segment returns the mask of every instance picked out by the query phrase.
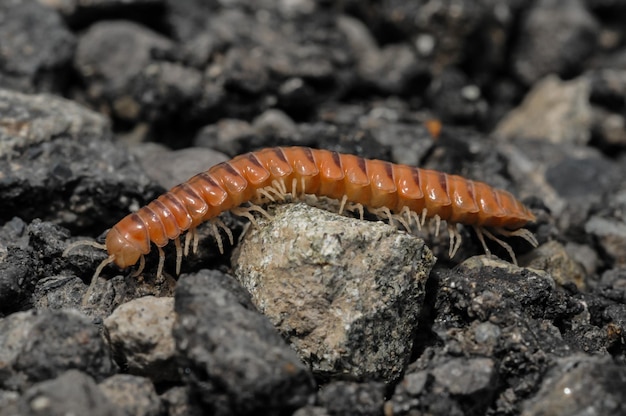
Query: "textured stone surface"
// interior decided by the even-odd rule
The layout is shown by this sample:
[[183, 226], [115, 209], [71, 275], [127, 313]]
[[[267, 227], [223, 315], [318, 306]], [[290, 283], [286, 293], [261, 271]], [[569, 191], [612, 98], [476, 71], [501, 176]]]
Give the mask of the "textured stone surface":
[[603, 416], [622, 414], [626, 413], [626, 404], [624, 400], [624, 392], [626, 388], [626, 369], [622, 366], [617, 365], [610, 359], [605, 357], [571, 356], [557, 361], [556, 365], [547, 374], [538, 393], [531, 399], [526, 402], [522, 414], [523, 416], [557, 414], [578, 415], [586, 415], [591, 414]]
[[421, 240], [382, 223], [365, 222], [348, 218], [302, 204], [290, 204], [277, 207], [270, 222], [259, 220], [259, 228], [249, 230], [233, 259], [235, 275], [251, 294], [253, 302], [276, 326], [317, 374], [322, 376], [367, 379], [393, 380], [404, 370], [413, 346], [411, 335], [415, 330], [424, 295], [425, 280], [434, 262], [433, 256]]
[[126, 374], [118, 374], [108, 378], [101, 382], [98, 386], [100, 390], [107, 398], [111, 402], [128, 414], [139, 416], [158, 416], [162, 414], [163, 410], [160, 401], [153, 384], [149, 379]]
[[0, 355], [2, 364], [0, 382], [3, 387], [10, 389], [25, 389], [34, 383], [54, 378], [71, 369], [80, 370], [97, 379], [101, 379], [112, 374], [115, 370], [108, 347], [102, 338], [99, 329], [84, 315], [74, 310], [61, 310], [59, 311], [44, 311], [37, 313], [14, 314], [0, 321], [0, 325], [4, 327], [0, 334]]
[[69, 370], [50, 380], [38, 383], [25, 391], [18, 404], [19, 415], [56, 415], [87, 414], [97, 416], [121, 416], [127, 414], [108, 399], [98, 388], [93, 378], [76, 370]]
[[151, 296], [145, 296], [120, 305], [104, 322], [108, 337], [117, 360], [128, 372], [149, 377], [155, 381], [174, 381], [179, 379], [178, 369], [175, 363], [175, 348], [172, 330], [175, 321], [174, 310], [174, 299], [170, 297], [158, 298]]
[[[590, 138], [590, 128], [592, 121], [591, 106], [589, 102], [590, 89], [588, 80], [584, 78], [568, 81], [560, 81], [557, 77], [552, 75], [543, 79], [535, 85], [518, 108], [507, 115], [498, 125], [495, 134], [504, 138], [519, 138], [541, 140], [546, 140], [557, 143], [565, 141], [572, 144], [586, 144]], [[535, 123], [528, 123], [528, 119], [535, 120]]]
[[313, 391], [312, 379], [308, 370], [300, 361], [297, 355], [284, 341], [266, 318], [258, 313], [251, 304], [247, 294], [232, 278], [217, 271], [202, 271], [195, 275], [184, 277], [176, 288], [175, 309], [177, 315], [174, 331], [179, 365], [184, 369], [183, 380], [190, 385], [205, 406], [217, 415], [237, 413], [253, 413], [261, 410], [275, 412], [298, 408], [307, 402], [308, 397]]
[[[439, 0], [401, 1], [231, 0], [0, 0], [0, 249], [0, 416], [40, 413], [115, 414], [94, 383], [128, 371], [121, 355], [107, 372], [95, 362], [86, 365], [103, 322], [118, 306], [145, 295], [174, 297], [175, 245], [167, 245], [163, 280], [154, 278], [159, 255], [153, 246], [141, 276], [129, 277], [136, 268], [105, 267], [86, 306], [81, 301], [97, 265], [107, 256], [104, 251], [82, 245], [63, 258], [63, 249], [76, 240], [101, 241], [108, 228], [161, 193], [165, 187], [212, 165], [192, 144], [232, 156], [264, 147], [304, 145], [457, 174], [510, 191], [532, 209], [538, 220], [527, 227], [541, 242], [537, 250], [518, 238], [508, 238], [523, 269], [493, 258], [469, 259], [484, 252], [470, 227], [458, 227], [464, 240], [454, 259], [447, 256], [448, 235], [425, 237], [438, 262], [430, 273], [413, 335], [411, 357], [402, 378], [379, 389], [373, 381], [317, 379], [313, 388], [310, 374], [233, 279], [216, 274], [184, 290], [201, 298], [184, 314], [194, 325], [184, 330], [175, 354], [183, 378], [160, 382], [171, 366], [134, 380], [141, 385], [155, 385], [157, 393], [136, 396], [168, 415], [236, 414], [332, 415], [362, 413], [405, 415], [518, 415], [522, 412], [562, 409], [573, 401], [559, 395], [548, 380], [580, 367], [589, 370], [585, 396], [572, 400], [599, 413], [621, 409], [594, 405], [613, 402], [626, 359], [626, 309], [623, 250], [626, 96], [625, 6], [623, 0]], [[231, 270], [231, 244], [220, 254], [206, 224], [199, 228], [199, 251], [183, 260], [183, 274], [196, 274], [203, 268]], [[494, 127], [515, 116], [514, 134], [497, 140]], [[237, 238], [245, 221], [226, 214], [221, 217]], [[28, 396], [32, 384], [54, 390], [54, 395]], [[62, 373], [73, 366], [82, 369], [82, 376], [66, 379]], [[375, 245], [354, 255], [376, 258], [380, 252]], [[303, 313], [289, 309], [281, 320], [290, 323]], [[80, 320], [67, 318], [67, 309], [79, 309], [85, 315]], [[147, 345], [153, 338], [140, 339], [141, 329], [130, 338], [137, 345]], [[494, 255], [509, 258], [496, 243], [488, 243]], [[150, 160], [153, 145], [168, 149]], [[366, 284], [358, 288], [363, 300], [369, 301]], [[102, 357], [112, 355], [105, 336]], [[543, 98], [524, 107], [538, 91]], [[32, 332], [40, 318], [47, 326]], [[366, 337], [363, 346], [381, 345]], [[182, 348], [190, 339], [195, 348]], [[26, 365], [16, 368], [18, 356]]]

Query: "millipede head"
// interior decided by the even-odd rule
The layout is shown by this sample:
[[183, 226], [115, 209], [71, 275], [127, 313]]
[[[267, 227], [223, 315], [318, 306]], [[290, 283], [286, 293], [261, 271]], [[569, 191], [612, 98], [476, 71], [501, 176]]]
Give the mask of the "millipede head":
[[111, 257], [113, 262], [119, 267], [123, 269], [136, 264], [144, 253], [130, 244], [126, 238], [114, 227], [107, 233], [105, 245], [110, 257]]

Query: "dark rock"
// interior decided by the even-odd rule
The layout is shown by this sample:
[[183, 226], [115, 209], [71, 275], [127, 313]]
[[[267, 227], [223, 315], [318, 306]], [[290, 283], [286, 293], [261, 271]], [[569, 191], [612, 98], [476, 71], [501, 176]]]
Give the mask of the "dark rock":
[[201, 416], [205, 414], [200, 402], [193, 394], [189, 386], [185, 386], [183, 387], [173, 387], [164, 392], [160, 397], [167, 414], [170, 416]]
[[[551, 73], [555, 73], [563, 77], [569, 78], [580, 73], [586, 60], [591, 56], [595, 49], [599, 32], [599, 27], [597, 22], [580, 0], [542, 0], [535, 3], [531, 10], [524, 18], [519, 36], [519, 42], [514, 52], [513, 61], [514, 70], [522, 82], [528, 85]], [[555, 36], [555, 28], [558, 28], [558, 36]]]
[[275, 412], [298, 408], [305, 404], [313, 389], [312, 377], [297, 356], [280, 337], [268, 320], [255, 311], [246, 295], [241, 288], [235, 288], [231, 278], [216, 271], [205, 271], [182, 279], [176, 290], [175, 307], [177, 318], [174, 328], [174, 335], [179, 358], [179, 364], [184, 370], [183, 378], [199, 396], [206, 408], [217, 414], [253, 414], [258, 411]]
[[[607, 197], [608, 203], [603, 206], [597, 213], [589, 218], [585, 225], [585, 231], [596, 238], [602, 252], [608, 259], [609, 265], [613, 267], [615, 266], [622, 267], [626, 264], [626, 214], [624, 210], [626, 207], [626, 190], [621, 190]], [[596, 177], [596, 182], [602, 184], [608, 179]], [[590, 177], [589, 182], [594, 182]]]
[[163, 412], [163, 408], [154, 386], [150, 380], [145, 378], [126, 374], [116, 374], [102, 381], [98, 386], [100, 390], [108, 399], [112, 403], [114, 403], [127, 414], [139, 416], [160, 416]]
[[614, 301], [626, 304], [626, 268], [617, 268], [608, 270], [602, 274], [600, 282], [598, 283], [597, 292], [603, 296]]
[[320, 404], [324, 406], [327, 410], [329, 415], [334, 416], [346, 416], [350, 415], [359, 416], [374, 416], [382, 414], [385, 389], [385, 384], [373, 382], [367, 383], [361, 383], [342, 381], [335, 381], [325, 386], [318, 394]]
[[25, 92], [46, 91], [59, 92], [64, 89], [68, 81], [67, 76], [76, 44], [75, 36], [69, 32], [56, 12], [44, 6], [41, 2], [34, 0], [19, 0], [0, 3], [0, 39], [3, 39], [0, 49], [0, 87]]
[[31, 250], [26, 250], [10, 246], [5, 249], [4, 255], [0, 257], [0, 317], [24, 309], [35, 286], [38, 277], [34, 272], [36, 262], [33, 259], [34, 256]]
[[[47, 94], [24, 94], [8, 90], [0, 89], [0, 158], [20, 156], [33, 145], [51, 141], [57, 138], [66, 137], [75, 140], [99, 140], [111, 138], [111, 127], [109, 121], [101, 115], [91, 111], [75, 103], [62, 98]], [[34, 152], [29, 156], [33, 157], [38, 154]]]
[[126, 19], [139, 21], [149, 24], [156, 24], [162, 17], [166, 0], [97, 0], [93, 1], [73, 0], [65, 0], [61, 2], [53, 0], [42, 0], [44, 4], [58, 11], [72, 28], [78, 29], [83, 28], [96, 21], [116, 19], [123, 15]]
[[364, 85], [354, 87], [361, 93], [370, 90], [386, 95], [387, 94], [402, 95], [411, 94], [424, 89], [429, 78], [428, 67], [416, 55], [414, 48], [407, 44], [392, 44], [379, 48], [365, 26], [357, 20], [349, 17], [342, 17], [338, 23], [340, 28], [347, 38], [350, 46], [354, 51], [357, 64], [358, 82]]
[[546, 376], [538, 393], [524, 404], [523, 416], [556, 414], [579, 415], [592, 414], [604, 416], [622, 414], [626, 413], [626, 405], [623, 400], [626, 387], [626, 368], [607, 357], [572, 356], [558, 360]]
[[406, 374], [403, 379], [396, 387], [393, 397], [387, 402], [385, 407], [386, 411], [401, 415], [411, 414], [417, 409], [428, 409], [428, 413], [437, 415], [450, 414], [478, 414], [484, 412], [494, 396], [497, 376], [496, 364], [491, 358], [452, 358], [445, 361], [439, 362], [430, 369]]
[[444, 364], [437, 367], [432, 370], [432, 374], [435, 382], [445, 388], [453, 395], [475, 396], [483, 394], [490, 389], [497, 374], [494, 361], [488, 358], [477, 358], [471, 359], [457, 358], [451, 360]]
[[0, 377], [3, 388], [24, 390], [36, 382], [53, 379], [69, 369], [80, 370], [99, 380], [111, 375], [115, 369], [109, 349], [101, 337], [99, 329], [85, 316], [73, 310], [63, 310], [34, 313], [18, 313], [3, 319], [0, 323], [4, 328], [0, 332], [0, 340], [4, 377]]
[[590, 101], [594, 104], [602, 107], [613, 112], [618, 112], [623, 110], [626, 106], [626, 71], [622, 70], [607, 69], [590, 71], [587, 75], [590, 82]]
[[94, 225], [102, 231], [128, 212], [129, 206], [142, 204], [156, 195], [157, 188], [149, 181], [126, 151], [112, 144], [109, 124], [100, 116], [66, 100], [45, 95], [26, 95], [4, 91], [0, 91], [11, 110], [0, 115], [1, 158], [12, 163], [0, 163], [0, 197], [3, 201], [0, 211], [0, 220], [13, 218], [17, 213], [27, 222], [35, 218], [48, 219], [76, 230]]
[[520, 258], [520, 264], [533, 269], [546, 271], [553, 278], [557, 284], [563, 286], [571, 282], [581, 289], [585, 288], [586, 273], [582, 266], [578, 263], [576, 259], [572, 258], [561, 244], [556, 241], [549, 241], [548, 243], [541, 245], [527, 254]]
[[27, 416], [50, 415], [62, 415], [75, 414], [99, 416], [121, 416], [127, 414], [121, 409], [114, 405], [98, 388], [93, 378], [77, 370], [70, 370], [51, 380], [38, 383], [25, 391], [18, 404], [19, 414]]
[[482, 95], [480, 87], [474, 84], [460, 71], [449, 69], [440, 74], [429, 86], [427, 93], [429, 103], [435, 113], [443, 122], [453, 124], [470, 124], [479, 125], [484, 122], [488, 109], [488, 104]]
[[19, 412], [17, 408], [20, 396], [17, 392], [8, 391], [4, 390], [0, 390], [0, 416], [19, 415]]
[[132, 153], [136, 156], [147, 175], [152, 180], [157, 183], [165, 189], [170, 189], [175, 186], [186, 181], [193, 176], [199, 173], [207, 170], [211, 167], [229, 159], [224, 155], [215, 151], [203, 148], [192, 147], [173, 151], [161, 145], [153, 143], [145, 143], [131, 149]]

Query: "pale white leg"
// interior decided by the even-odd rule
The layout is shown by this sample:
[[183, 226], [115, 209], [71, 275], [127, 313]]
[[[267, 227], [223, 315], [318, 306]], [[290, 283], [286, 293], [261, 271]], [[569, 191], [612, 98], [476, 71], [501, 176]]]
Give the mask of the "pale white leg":
[[175, 242], [176, 254], [176, 276], [180, 275], [180, 273], [182, 262], [182, 251], [180, 239], [178, 236], [174, 241]]
[[157, 280], [161, 280], [164, 267], [165, 258], [165, 254], [162, 248], [163, 247], [157, 247], [159, 254], [159, 259], [156, 277]]
[[462, 238], [460, 232], [459, 232], [456, 224], [452, 224], [448, 223], [447, 226], [450, 239], [449, 256], [451, 258], [453, 258], [460, 247], [462, 242]]
[[71, 251], [75, 248], [81, 246], [90, 246], [99, 249], [106, 250], [106, 246], [103, 244], [88, 240], [81, 240], [70, 244], [67, 247], [63, 252], [62, 255], [63, 257], [67, 257], [70, 251]]
[[140, 263], [138, 269], [134, 272], [132, 273], [131, 277], [136, 277], [140, 275], [143, 271], [145, 267], [145, 256], [143, 255], [141, 255], [140, 260], [139, 259]]
[[522, 238], [528, 242], [534, 247], [538, 247], [538, 242], [536, 238], [533, 233], [526, 229], [522, 228], [515, 230], [509, 230], [502, 228], [495, 228], [494, 231], [499, 234], [509, 237], [513, 236]]
[[190, 229], [185, 236], [184, 249], [184, 254], [185, 258], [189, 253], [189, 249], [193, 234], [193, 229]]
[[220, 236], [218, 228], [214, 220], [211, 220], [211, 224], [212, 232], [214, 236], [217, 243], [220, 254], [224, 254], [223, 244], [221, 236]]
[[347, 201], [348, 200], [347, 195], [344, 194], [341, 200], [339, 210], [339, 215], [342, 215], [344, 209], [346, 205]]
[[435, 237], [438, 237], [440, 229], [441, 223], [441, 218], [439, 215], [435, 215], [434, 217], [435, 223]]
[[83, 296], [82, 303], [83, 307], [87, 305], [90, 298], [97, 283], [98, 278], [104, 267], [113, 262], [115, 258], [112, 254], [111, 256], [101, 262], [96, 269], [87, 290]]

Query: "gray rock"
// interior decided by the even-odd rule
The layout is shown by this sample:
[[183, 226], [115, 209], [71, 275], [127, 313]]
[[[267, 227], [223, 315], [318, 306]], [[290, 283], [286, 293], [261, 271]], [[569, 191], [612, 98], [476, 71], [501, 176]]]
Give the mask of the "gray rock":
[[469, 396], [482, 394], [492, 386], [497, 374], [494, 361], [489, 358], [474, 358], [470, 359], [460, 358], [455, 358], [435, 368], [431, 371], [436, 383], [446, 389], [453, 395], [460, 395]]
[[151, 184], [125, 149], [114, 146], [111, 140], [110, 123], [98, 115], [66, 100], [46, 96], [28, 95], [2, 91], [3, 101], [1, 105], [10, 110], [0, 112], [0, 133], [4, 147], [0, 145], [5, 158], [10, 158], [11, 163], [0, 163], [0, 198], [4, 201], [0, 208], [0, 220], [12, 219], [18, 212], [22, 219], [28, 222], [35, 218], [48, 219], [75, 229], [96, 224], [102, 230], [111, 225], [109, 216], [119, 217], [128, 212], [129, 206], [142, 204], [145, 200], [155, 196], [155, 186]]
[[140, 416], [158, 416], [163, 414], [163, 409], [158, 395], [152, 382], [148, 379], [127, 374], [116, 374], [99, 383], [98, 387], [111, 403], [115, 403], [117, 407], [121, 408], [126, 414]]
[[225, 155], [210, 149], [195, 147], [191, 147], [179, 150], [170, 150], [165, 146], [154, 143], [145, 143], [131, 148], [132, 153], [136, 156], [147, 175], [154, 181], [160, 185], [165, 189], [170, 189], [175, 186], [186, 181], [193, 176], [199, 173], [207, 170], [211, 167], [228, 159]]
[[324, 406], [330, 415], [337, 416], [343, 415], [347, 416], [351, 415], [356, 416], [375, 416], [383, 413], [383, 409], [385, 389], [385, 384], [378, 382], [360, 383], [344, 381], [334, 381], [325, 386], [318, 394], [320, 404]]
[[62, 310], [34, 313], [26, 313], [14, 314], [1, 320], [0, 324], [3, 328], [0, 332], [0, 353], [2, 365], [2, 372], [6, 376], [0, 378], [0, 382], [3, 387], [11, 389], [25, 389], [34, 383], [55, 378], [70, 369], [78, 369], [97, 379], [102, 379], [112, 374], [115, 368], [111, 358], [109, 349], [102, 338], [98, 328], [85, 315], [73, 310]]
[[76, 53], [75, 64], [77, 70], [91, 86], [92, 94], [92, 100], [100, 97], [94, 94], [120, 94], [124, 89], [129, 87], [129, 82], [151, 63], [151, 53], [155, 50], [166, 50], [173, 47], [173, 43], [168, 39], [137, 24], [126, 21], [98, 22], [89, 28], [80, 39]]
[[563, 143], [584, 145], [588, 142], [591, 136], [592, 115], [589, 100], [590, 88], [588, 78], [582, 77], [569, 81], [560, 81], [555, 75], [550, 75], [535, 84], [518, 108], [510, 112], [498, 125], [495, 131], [495, 135], [504, 139], [520, 138], [547, 141], [554, 143]]
[[[583, 1], [577, 0], [542, 0], [535, 3], [530, 11], [523, 20], [519, 36], [519, 42], [513, 54], [513, 63], [515, 72], [522, 81], [529, 85], [549, 74], [555, 73], [565, 77], [572, 77], [580, 72], [586, 59], [590, 57], [594, 51], [599, 33], [599, 26], [592, 14], [586, 9]], [[558, 31], [553, 30], [558, 27]]]
[[382, 223], [365, 222], [340, 216], [302, 204], [291, 204], [277, 207], [270, 222], [259, 219], [260, 227], [249, 230], [233, 258], [233, 272], [250, 293], [255, 304], [291, 343], [316, 374], [327, 377], [344, 377], [392, 381], [402, 372], [410, 356], [413, 344], [412, 336], [423, 300], [425, 280], [434, 262], [433, 256], [420, 239]]
[[616, 266], [626, 266], [626, 224], [623, 220], [615, 218], [604, 218], [600, 216], [592, 216], [585, 225], [585, 231], [590, 234], [595, 235], [605, 253], [611, 256], [612, 260]]
[[4, 39], [0, 45], [0, 87], [26, 92], [45, 91], [61, 91], [67, 81], [67, 75], [75, 48], [76, 42], [74, 35], [65, 27], [59, 15], [39, 2], [30, 0], [18, 0], [0, 2], [0, 39]]
[[208, 125], [204, 127], [199, 131], [194, 140], [195, 145], [201, 147], [206, 147], [211, 149], [215, 149], [231, 156], [243, 153], [247, 150], [250, 142], [254, 141], [258, 141], [258, 137], [253, 127], [247, 121], [235, 119], [222, 119], [217, 123]]
[[104, 320], [104, 325], [116, 358], [129, 373], [148, 377], [155, 382], [180, 380], [175, 361], [175, 347], [172, 332], [175, 318], [174, 313], [174, 298], [156, 298], [152, 296], [145, 296], [120, 305], [111, 315]]
[[14, 157], [33, 145], [49, 141], [64, 136], [75, 140], [82, 139], [100, 139], [111, 136], [111, 129], [110, 122], [103, 116], [73, 102], [50, 94], [36, 94], [30, 95], [4, 89], [0, 89], [0, 157]]
[[206, 408], [217, 415], [237, 413], [242, 414], [253, 414], [261, 410], [272, 413], [296, 409], [304, 405], [313, 391], [313, 385], [310, 373], [273, 327], [269, 321], [255, 310], [244, 290], [231, 278], [216, 271], [203, 271], [195, 275], [183, 277], [177, 288], [175, 298], [175, 309], [177, 317], [174, 329], [179, 366], [183, 369], [183, 380], [191, 386]]
[[624, 391], [626, 391], [626, 368], [623, 364], [619, 364], [607, 357], [574, 356], [558, 360], [542, 382], [541, 388], [534, 397], [524, 403], [523, 416], [563, 415], [580, 416], [588, 415], [609, 416], [626, 413], [626, 404], [624, 400]]
[[17, 392], [10, 391], [0, 390], [0, 416], [20, 415], [17, 407], [19, 402], [20, 396]]
[[123, 410], [114, 405], [98, 388], [93, 378], [77, 370], [69, 370], [50, 380], [38, 383], [25, 391], [18, 404], [19, 414], [27, 416], [51, 415], [49, 416], [76, 415], [111, 416], [121, 416], [126, 414]]
[[418, 409], [433, 414], [467, 414], [466, 412], [482, 413], [480, 409], [486, 409], [496, 392], [497, 368], [494, 360], [482, 357], [466, 358], [457, 357], [431, 361], [432, 368], [420, 371], [407, 373], [396, 387], [393, 395], [386, 405], [385, 410], [394, 414], [411, 414]]
[[205, 414], [198, 400], [191, 391], [190, 386], [179, 386], [177, 387], [172, 387], [162, 394], [160, 396], [167, 415], [172, 416], [201, 416]]
[[563, 245], [556, 241], [550, 241], [533, 250], [519, 259], [521, 264], [527, 267], [548, 272], [557, 284], [564, 285], [571, 282], [583, 290], [587, 274], [585, 270], [578, 261], [570, 256]]

